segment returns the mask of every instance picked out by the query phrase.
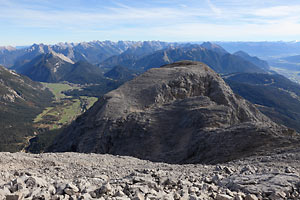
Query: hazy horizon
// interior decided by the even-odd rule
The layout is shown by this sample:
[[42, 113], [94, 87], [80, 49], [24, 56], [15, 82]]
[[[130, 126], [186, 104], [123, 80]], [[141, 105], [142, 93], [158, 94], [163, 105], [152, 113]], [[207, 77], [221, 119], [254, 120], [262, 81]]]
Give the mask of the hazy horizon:
[[13, 47], [18, 49], [19, 48], [24, 48], [29, 47], [35, 44], [40, 45], [40, 44], [47, 45], [52, 45], [63, 44], [67, 43], [68, 44], [72, 44], [87, 43], [100, 41], [101, 42], [107, 41], [116, 42], [122, 41], [127, 42], [143, 42], [148, 41], [150, 42], [155, 41], [173, 43], [195, 43], [200, 44], [204, 42], [219, 43], [261, 43], [281, 43], [279, 42], [288, 43], [296, 43], [300, 42], [299, 40], [293, 40], [287, 41], [289, 40], [283, 41], [284, 40], [273, 41], [269, 40], [271, 41], [172, 41], [154, 40], [91, 40], [93, 41], [89, 41], [69, 42], [63, 42], [51, 43], [47, 43], [41, 42], [28, 44], [18, 45], [1, 45], [0, 43], [0, 47]]

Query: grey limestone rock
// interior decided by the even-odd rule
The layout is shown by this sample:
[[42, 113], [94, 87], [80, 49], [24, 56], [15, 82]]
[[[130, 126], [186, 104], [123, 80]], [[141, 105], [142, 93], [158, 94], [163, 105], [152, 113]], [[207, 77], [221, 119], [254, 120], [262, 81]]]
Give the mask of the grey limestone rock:
[[151, 69], [133, 80], [126, 83], [117, 89], [105, 95], [89, 110], [64, 131], [49, 150], [54, 151], [70, 151], [104, 153], [132, 156], [153, 161], [159, 161], [171, 163], [215, 163], [224, 162], [251, 155], [266, 153], [278, 148], [291, 147], [300, 139], [292, 134], [295, 133], [283, 126], [277, 125], [257, 110], [255, 106], [233, 93], [229, 86], [225, 83], [221, 77], [206, 65], [200, 62], [182, 61], [157, 68]]
[[245, 198], [245, 200], [258, 200], [258, 198], [253, 194], [248, 194]]
[[[0, 199], [76, 199], [110, 199], [114, 200], [139, 199], [174, 199], [183, 200], [188, 199], [207, 200], [220, 199], [245, 200], [262, 199], [266, 200], [281, 199], [299, 199], [300, 185], [300, 148], [292, 151], [277, 153], [265, 156], [255, 156], [233, 161], [225, 164], [212, 165], [192, 164], [179, 165], [153, 162], [137, 159], [132, 157], [94, 154], [66, 153], [36, 154], [14, 153], [0, 153], [0, 173], [7, 173], [0, 180]], [[54, 161], [63, 165], [59, 172], [62, 176], [57, 176], [57, 165], [53, 165]], [[253, 169], [251, 173], [242, 172], [246, 165], [248, 169]], [[287, 167], [293, 168], [294, 173], [286, 173]], [[267, 158], [269, 162], [260, 162]], [[100, 177], [108, 181], [104, 183]], [[225, 168], [230, 168], [231, 174]]]
[[228, 195], [224, 194], [219, 194], [216, 196], [216, 200], [233, 200], [234, 198]]

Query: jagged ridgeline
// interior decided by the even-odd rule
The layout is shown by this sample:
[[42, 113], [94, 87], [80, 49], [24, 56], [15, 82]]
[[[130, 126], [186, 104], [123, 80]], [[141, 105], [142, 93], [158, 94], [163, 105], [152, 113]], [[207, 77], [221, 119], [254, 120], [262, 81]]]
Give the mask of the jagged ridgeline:
[[[217, 45], [210, 43], [204, 43], [201, 45], [197, 45], [187, 44], [179, 46], [173, 46], [147, 54], [141, 57], [136, 56], [132, 51], [129, 55], [127, 51], [117, 56], [113, 56], [100, 63], [98, 67], [105, 68], [111, 68], [117, 65], [123, 66], [132, 69], [132, 70], [143, 71], [147, 70], [151, 68], [156, 68], [161, 66], [167, 64], [184, 60], [200, 61], [208, 65], [215, 71], [223, 74], [239, 72], [249, 72], [251, 73], [256, 72], [261, 73], [265, 73], [265, 70], [260, 65], [256, 65], [253, 61], [254, 58], [246, 54], [247, 60], [238, 55], [231, 54], [227, 52], [221, 47]], [[256, 58], [258, 62], [262, 60]]]
[[1, 138], [0, 143], [0, 151], [19, 151], [23, 149], [27, 139], [33, 136], [35, 130], [32, 125], [33, 120], [45, 107], [49, 105], [52, 98], [52, 93], [48, 90], [44, 88], [42, 84], [35, 82], [24, 76], [16, 74], [15, 72], [8, 70], [0, 65], [0, 134]]
[[29, 62], [36, 57], [41, 54], [45, 54], [53, 52], [63, 55], [68, 58], [75, 62], [82, 61], [86, 61], [92, 64], [97, 64], [112, 56], [121, 54], [125, 51], [130, 54], [133, 52], [139, 56], [165, 48], [173, 44], [164, 42], [156, 41], [145, 41], [143, 42], [125, 41], [114, 42], [110, 41], [91, 41], [93, 42], [69, 43], [60, 43], [53, 45], [37, 44], [33, 44], [32, 46], [19, 49], [12, 47], [6, 47], [2, 49], [0, 47], [0, 63], [7, 67], [18, 67], [23, 65]]
[[70, 151], [104, 153], [133, 156], [144, 159], [174, 163], [212, 163], [223, 162], [256, 154], [270, 152], [277, 148], [290, 147], [297, 141], [296, 133], [283, 126], [278, 125], [260, 112], [254, 105], [234, 94], [230, 88], [217, 73], [202, 62], [182, 61], [173, 64], [151, 69], [131, 81], [127, 82], [117, 89], [103, 96], [94, 106], [75, 121], [57, 138], [55, 144], [48, 150], [53, 151]]

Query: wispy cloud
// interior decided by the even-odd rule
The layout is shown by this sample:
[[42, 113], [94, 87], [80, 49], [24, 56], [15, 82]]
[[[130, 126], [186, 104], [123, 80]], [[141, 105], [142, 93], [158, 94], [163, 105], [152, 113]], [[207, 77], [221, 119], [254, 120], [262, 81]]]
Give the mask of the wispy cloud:
[[102, 39], [110, 39], [115, 40], [120, 39], [143, 40], [155, 39], [172, 41], [203, 40], [276, 40], [280, 39], [284, 40], [295, 39], [300, 35], [300, 2], [293, 0], [288, 1], [280, 0], [275, 2], [256, 0], [251, 1], [229, 0], [208, 0], [204, 1], [192, 0], [146, 0], [142, 1], [132, 0], [116, 0], [112, 1], [96, 0], [18, 0], [0, 0], [0, 27], [0, 44], [15, 42], [17, 34], [20, 41], [31, 41], [35, 40], [60, 41], [67, 40], [72, 41]]
[[296, 6], [295, 5], [292, 5], [288, 6], [276, 6], [259, 9], [254, 12], [255, 15], [262, 17], [282, 17], [293, 16], [297, 16], [299, 19], [300, 9], [300, 5]]
[[134, 24], [137, 26], [150, 24], [150, 25], [182, 22], [192, 20], [198, 17], [210, 16], [211, 14], [207, 11], [198, 9], [185, 7], [185, 9], [160, 7], [141, 8], [137, 8], [119, 3], [116, 3], [116, 7], [106, 7], [105, 10], [97, 11], [97, 10], [86, 12], [87, 11], [59, 10], [39, 10], [32, 8], [21, 7], [18, 5], [10, 3], [8, 7], [10, 9], [6, 9], [0, 13], [0, 18], [8, 20], [19, 26], [38, 27], [44, 28], [63, 27], [71, 27], [78, 28], [83, 26], [88, 27], [110, 27], [116, 25], [124, 24], [125, 26], [129, 24]]
[[212, 2], [211, 0], [206, 0], [206, 1], [211, 9], [215, 14], [220, 16], [222, 13], [221, 9], [217, 8]]

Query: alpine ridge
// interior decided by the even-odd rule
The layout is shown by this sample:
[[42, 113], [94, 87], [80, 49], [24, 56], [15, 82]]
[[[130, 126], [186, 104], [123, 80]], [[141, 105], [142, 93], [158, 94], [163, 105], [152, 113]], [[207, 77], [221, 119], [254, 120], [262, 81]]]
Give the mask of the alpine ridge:
[[113, 91], [103, 96], [94, 106], [65, 129], [49, 150], [55, 152], [68, 151], [104, 153], [132, 156], [153, 161], [161, 161], [171, 163], [217, 163], [245, 157], [251, 155], [269, 152], [279, 148], [291, 147], [298, 139], [295, 132], [275, 123], [256, 109], [254, 105], [234, 94], [230, 88], [217, 73], [202, 62], [182, 61], [157, 68], [151, 69]]
[[62, 54], [70, 59], [74, 62], [82, 61], [86, 61], [93, 64], [97, 64], [112, 56], [118, 55], [124, 52], [129, 54], [133, 51], [141, 56], [154, 51], [169, 47], [175, 44], [171, 43], [156, 41], [146, 41], [142, 42], [138, 41], [120, 41], [116, 42], [108, 41], [90, 41], [92, 42], [69, 43], [59, 43], [54, 45], [38, 44], [34, 44], [30, 46], [18, 49], [11, 47], [0, 47], [0, 64], [1, 64], [8, 68], [21, 66], [33, 59], [35, 57], [41, 54], [45, 54], [51, 52], [55, 52], [59, 54]]
[[200, 45], [187, 45], [179, 47], [172, 47], [156, 51], [154, 53], [146, 55], [140, 58], [133, 55], [122, 54], [117, 56], [112, 57], [104, 61], [98, 65], [102, 68], [113, 67], [116, 65], [120, 65], [136, 70], [141, 71], [145, 71], [151, 68], [157, 67], [179, 61], [184, 60], [199, 61], [211, 66], [212, 69], [218, 73], [226, 74], [230, 73], [243, 72], [250, 72], [265, 73], [265, 71], [261, 68], [239, 56], [227, 53], [224, 49], [210, 43], [204, 43], [205, 48]]
[[78, 83], [82, 84], [89, 83], [97, 83], [105, 81], [105, 77], [103, 77], [103, 72], [97, 67], [85, 61], [79, 61], [75, 63], [67, 57], [62, 54], [60, 54], [53, 52], [48, 53], [39, 55], [29, 62], [21, 66], [14, 68], [17, 72], [27, 76], [33, 80], [36, 81], [55, 83], [55, 82], [66, 81], [73, 83]]

